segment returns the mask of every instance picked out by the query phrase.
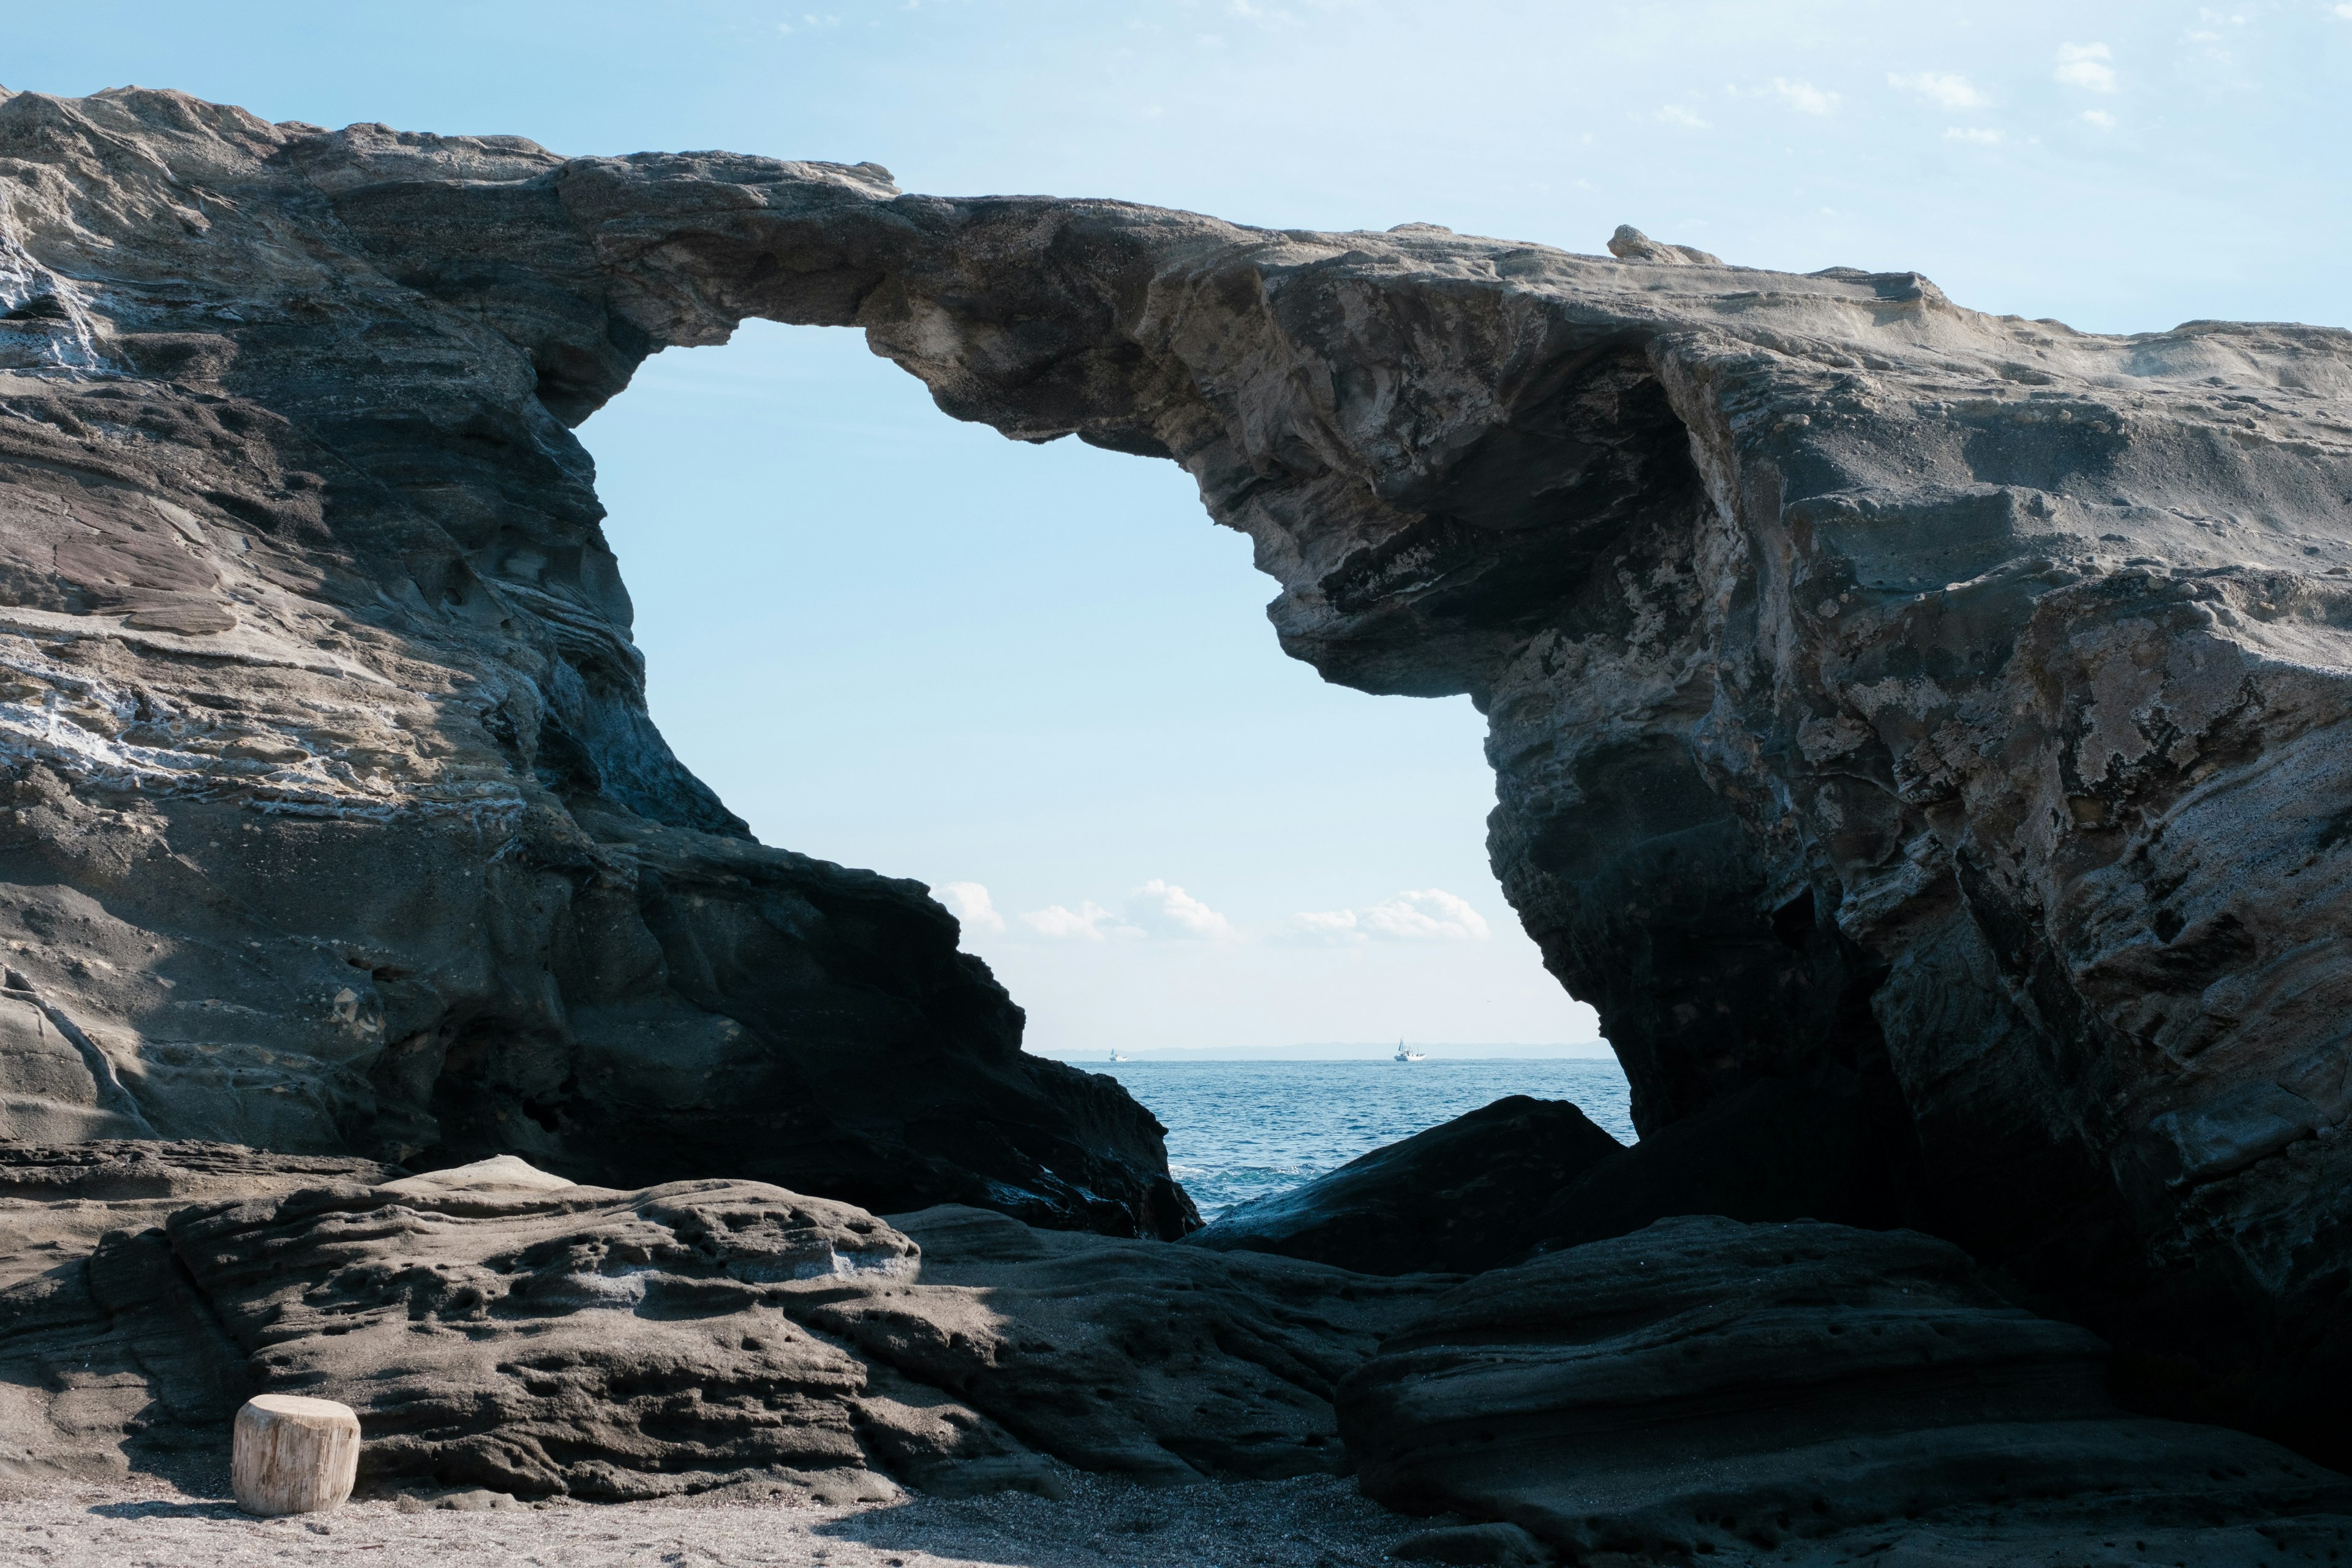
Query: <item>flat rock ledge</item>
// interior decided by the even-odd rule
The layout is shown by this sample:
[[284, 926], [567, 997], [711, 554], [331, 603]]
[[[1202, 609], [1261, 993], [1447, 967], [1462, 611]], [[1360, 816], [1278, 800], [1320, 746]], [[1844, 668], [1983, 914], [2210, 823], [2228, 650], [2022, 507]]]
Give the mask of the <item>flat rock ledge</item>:
[[2265, 1441], [2231, 1430], [2124, 1415], [2105, 1393], [2108, 1347], [2084, 1330], [2033, 1316], [1996, 1296], [1958, 1248], [1924, 1236], [1804, 1222], [1751, 1226], [1715, 1217], [1683, 1217], [1470, 1279], [1396, 1335], [1339, 1391], [1339, 1424], [1367, 1493], [1400, 1510], [1509, 1524], [1568, 1562], [1946, 1564], [2158, 1562], [2202, 1564], [2336, 1560], [2352, 1537], [2352, 1481]]
[[[0, 1199], [11, 1283], [0, 1291], [0, 1381], [26, 1393], [0, 1408], [0, 1474], [114, 1476], [226, 1447], [228, 1416], [254, 1392], [303, 1394], [351, 1405], [362, 1420], [362, 1487], [478, 1488], [514, 1497], [625, 1501], [778, 1480], [830, 1504], [892, 1498], [903, 1484], [950, 1495], [1014, 1489], [1055, 1494], [1080, 1470], [1159, 1484], [1342, 1473], [1348, 1465], [1329, 1401], [1337, 1384], [1459, 1278], [1373, 1279], [1312, 1263], [1033, 1228], [993, 1212], [948, 1205], [891, 1219], [754, 1182], [687, 1181], [627, 1192], [558, 1182], [513, 1159], [413, 1178], [341, 1168], [321, 1183], [313, 1163], [210, 1147], [215, 1183], [205, 1199]], [[112, 1172], [85, 1160], [73, 1181], [88, 1190], [121, 1190], [166, 1160], [125, 1145]], [[224, 1195], [218, 1174], [242, 1158], [254, 1195]]]

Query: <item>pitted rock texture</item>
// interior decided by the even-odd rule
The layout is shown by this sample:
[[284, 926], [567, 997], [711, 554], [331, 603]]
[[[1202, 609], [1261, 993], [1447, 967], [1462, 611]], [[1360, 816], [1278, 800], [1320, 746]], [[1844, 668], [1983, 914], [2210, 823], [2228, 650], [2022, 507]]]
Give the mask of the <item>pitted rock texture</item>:
[[[1150, 1126], [1120, 1099], [1015, 1061], [1010, 1008], [912, 889], [748, 846], [649, 726], [575, 424], [664, 345], [720, 342], [745, 316], [857, 327], [959, 417], [1180, 461], [1281, 586], [1270, 613], [1285, 649], [1368, 691], [1471, 695], [1490, 719], [1495, 868], [1552, 971], [1601, 1010], [1646, 1135], [1762, 1080], [1841, 1079], [1883, 1188], [2042, 1301], [2118, 1341], [2135, 1397], [2251, 1424], [2341, 1459], [2351, 1371], [2352, 1044], [2352, 747], [2345, 744], [2352, 585], [2352, 337], [2329, 328], [2209, 322], [2118, 338], [1963, 310], [1916, 273], [1761, 272], [1629, 234], [1609, 258], [1447, 234], [1276, 232], [1108, 202], [899, 196], [881, 171], [716, 153], [565, 160], [523, 141], [279, 125], [171, 94], [5, 102], [6, 321], [16, 814], [6, 858], [28, 984], [89, 1038], [120, 1079], [48, 1093], [61, 1118], [383, 1153], [519, 1152], [572, 1174], [626, 1181], [723, 1171], [899, 1208], [892, 1177], [1062, 1222], [1180, 1231]], [[870, 1097], [877, 1055], [929, 1098], [885, 1111]]]
[[1411, 1512], [1452, 1510], [1522, 1528], [1569, 1563], [1927, 1563], [2328, 1561], [2352, 1527], [2352, 1481], [2239, 1431], [2122, 1415], [2104, 1392], [2106, 1347], [2082, 1329], [2031, 1316], [1995, 1295], [1958, 1248], [1919, 1234], [1688, 1217], [1468, 1281], [1398, 1334], [1339, 1390], [1340, 1424], [1368, 1494]]
[[257, 1391], [238, 1352], [179, 1266], [161, 1227], [170, 1215], [199, 1201], [281, 1194], [328, 1182], [373, 1183], [398, 1178], [398, 1168], [352, 1159], [278, 1155], [219, 1142], [92, 1142], [49, 1147], [0, 1140], [0, 1478], [118, 1477], [128, 1468], [216, 1458], [236, 1406]]
[[369, 1479], [422, 1478], [530, 1495], [653, 1496], [780, 1468], [805, 1472], [863, 1467], [867, 1376], [856, 1359], [797, 1329], [770, 1300], [772, 1288], [796, 1279], [860, 1271], [911, 1281], [920, 1255], [911, 1241], [862, 1212], [753, 1184], [673, 1183], [633, 1194], [577, 1186], [541, 1193], [340, 1187], [181, 1211], [167, 1226], [173, 1250], [240, 1350], [256, 1387], [340, 1400], [361, 1412]]
[[1313, 1262], [1260, 1255], [1212, 1253], [1151, 1242], [1033, 1228], [992, 1211], [947, 1205], [894, 1220], [925, 1249], [920, 1289], [909, 1289], [856, 1279], [796, 1287], [807, 1321], [911, 1378], [954, 1392], [1033, 1447], [1079, 1468], [1176, 1485], [1207, 1477], [1268, 1479], [1349, 1470], [1329, 1403], [1339, 1382], [1459, 1280], [1449, 1274], [1374, 1279]]
[[[644, 710], [642, 668], [583, 451], [564, 428], [591, 406], [562, 388], [629, 367], [657, 341], [578, 289], [579, 244], [501, 256], [503, 181], [560, 165], [523, 142], [471, 142], [462, 160], [489, 198], [479, 247], [462, 212], [395, 213], [417, 150], [386, 132], [345, 143], [175, 95], [132, 91], [82, 100], [0, 98], [0, 1136], [197, 1139], [435, 1164], [515, 1152], [573, 1178], [631, 1186], [692, 1176], [756, 1177], [890, 1209], [958, 1199], [1080, 1228], [1175, 1236], [1197, 1221], [1166, 1173], [1160, 1129], [1113, 1083], [1021, 1054], [1022, 1016], [922, 887], [764, 847], [673, 757]], [[418, 224], [467, 255], [454, 293], [375, 242]], [[549, 336], [569, 331], [600, 345], [573, 363]], [[826, 188], [880, 190], [866, 174], [814, 172]]]
[[[1160, 1484], [1343, 1472], [1332, 1390], [1459, 1277], [1374, 1279], [1286, 1258], [1225, 1257], [1142, 1240], [1034, 1229], [995, 1212], [950, 1205], [887, 1222], [856, 1208], [753, 1183], [692, 1182], [627, 1193], [563, 1183], [508, 1158], [413, 1178], [350, 1171], [331, 1184], [249, 1151], [241, 1197], [216, 1145], [205, 1198], [0, 1198], [0, 1476], [104, 1475], [222, 1460], [235, 1407], [257, 1391], [330, 1397], [361, 1413], [363, 1483], [614, 1500], [780, 1480], [832, 1501], [891, 1496], [901, 1484], [949, 1496], [1014, 1489], [1056, 1493], [1075, 1469]], [[152, 1173], [118, 1169], [117, 1194]], [[156, 1163], [117, 1152], [115, 1167]]]

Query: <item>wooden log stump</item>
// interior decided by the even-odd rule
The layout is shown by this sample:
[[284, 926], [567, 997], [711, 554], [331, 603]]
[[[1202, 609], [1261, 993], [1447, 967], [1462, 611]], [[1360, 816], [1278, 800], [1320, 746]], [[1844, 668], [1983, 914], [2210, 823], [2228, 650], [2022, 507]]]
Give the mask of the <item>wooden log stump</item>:
[[341, 1403], [302, 1396], [263, 1394], [247, 1401], [237, 1412], [233, 1427], [232, 1486], [237, 1504], [248, 1513], [270, 1516], [321, 1511], [340, 1507], [349, 1497], [354, 1483], [362, 1434], [355, 1412]]

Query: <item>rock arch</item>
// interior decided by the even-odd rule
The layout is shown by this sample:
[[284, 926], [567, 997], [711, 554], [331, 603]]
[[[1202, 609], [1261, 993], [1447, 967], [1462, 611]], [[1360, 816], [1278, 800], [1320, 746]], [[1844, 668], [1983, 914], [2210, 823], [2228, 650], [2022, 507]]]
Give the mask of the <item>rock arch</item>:
[[[1758, 272], [1661, 246], [1607, 259], [1450, 235], [1274, 232], [1116, 203], [900, 196], [883, 171], [709, 153], [565, 161], [523, 141], [276, 125], [168, 93], [0, 103], [13, 261], [14, 484], [129, 564], [16, 562], [15, 626], [35, 649], [104, 646], [37, 679], [151, 726], [202, 705], [185, 668], [231, 647], [277, 696], [331, 707], [373, 677], [406, 724], [279, 722], [258, 701], [215, 748], [25, 741], [23, 855], [58, 868], [54, 926], [147, 835], [101, 788], [150, 774], [173, 840], [268, 809], [270, 875], [199, 859], [188, 889], [309, 932], [271, 984], [354, 1001], [273, 1047], [320, 1064], [284, 1079], [336, 1129], [438, 1117], [428, 1086], [454, 1080], [506, 1131], [556, 1132], [594, 1073], [610, 1105], [741, 1059], [725, 1028], [802, 1005], [760, 988], [796, 973], [833, 1032], [789, 1081], [734, 1082], [730, 1097], [834, 1108], [767, 1144], [919, 1151], [964, 1173], [1097, 1161], [1036, 1208], [1064, 1222], [1173, 1227], [1136, 1113], [1013, 1060], [1015, 1013], [910, 889], [750, 847], [650, 728], [583, 456], [567, 433], [661, 346], [719, 342], [745, 316], [860, 328], [955, 416], [1181, 462], [1282, 588], [1269, 613], [1285, 649], [1366, 690], [1470, 693], [1491, 719], [1496, 870], [1555, 973], [1600, 1006], [1651, 1130], [1790, 1081], [1847, 1109], [1864, 1187], [2128, 1348], [2145, 1395], [2266, 1427], [2323, 1452], [2347, 1370], [2347, 1069], [2346, 626], [2352, 623], [2351, 339], [2321, 328], [2210, 323], [2117, 339], [1958, 309], [1916, 274]], [[530, 876], [497, 910], [565, 910], [433, 951], [436, 975], [475, 965], [488, 1043], [411, 1026], [415, 953], [344, 940], [285, 867], [338, 861], [335, 900], [415, 899], [422, 844], [453, 885]], [[994, 1104], [984, 1134], [899, 1116], [884, 1142], [828, 1078], [874, 1038], [955, 1043], [941, 1100]], [[132, 1097], [171, 1067], [233, 1107], [254, 1098], [197, 1051], [173, 1068], [126, 980], [118, 1007]], [[138, 581], [158, 504], [226, 593]], [[135, 622], [209, 607], [235, 631], [142, 631]], [[446, 905], [372, 916], [368, 931], [432, 931]], [[655, 973], [691, 1011], [636, 1013]], [[670, 1160], [710, 1117], [679, 1107]]]

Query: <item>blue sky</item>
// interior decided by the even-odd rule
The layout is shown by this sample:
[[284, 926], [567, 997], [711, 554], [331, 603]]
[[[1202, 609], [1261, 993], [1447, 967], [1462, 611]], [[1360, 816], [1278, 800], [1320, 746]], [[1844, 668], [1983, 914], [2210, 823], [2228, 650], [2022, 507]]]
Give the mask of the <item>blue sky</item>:
[[[525, 134], [565, 153], [705, 147], [887, 164], [909, 191], [1115, 195], [1281, 226], [1379, 227], [1416, 220], [1592, 252], [1621, 221], [1757, 266], [1916, 268], [1964, 304], [2125, 332], [2208, 316], [2352, 323], [2345, 286], [2352, 230], [2352, 3], [2176, 4], [1538, 3], [1523, 0], [891, 0], [882, 3], [289, 4], [84, 0], [11, 16], [0, 83], [67, 94], [137, 81], [235, 102], [273, 119]], [[1244, 540], [1209, 525], [1176, 468], [1062, 443], [1033, 449], [950, 421], [854, 335], [753, 324], [726, 348], [667, 353], [580, 433], [597, 457], [661, 721], [676, 746], [770, 842], [928, 881], [968, 912], [967, 933], [1031, 1012], [1033, 1046], [1066, 1052], [1411, 1038], [1523, 1047], [1592, 1039], [1595, 1020], [1545, 975], [1485, 867], [1483, 818], [1493, 798], [1467, 702], [1375, 699], [1326, 686], [1276, 648]]]

